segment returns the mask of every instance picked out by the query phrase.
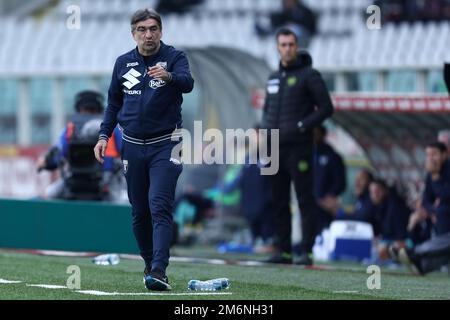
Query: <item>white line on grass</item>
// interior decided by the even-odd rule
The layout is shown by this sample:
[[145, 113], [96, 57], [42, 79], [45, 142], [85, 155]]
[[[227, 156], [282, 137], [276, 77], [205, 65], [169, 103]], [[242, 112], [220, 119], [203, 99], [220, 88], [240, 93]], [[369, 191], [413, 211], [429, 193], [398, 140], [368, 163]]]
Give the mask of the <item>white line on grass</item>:
[[[268, 264], [260, 261], [234, 261], [230, 262], [229, 260], [219, 259], [202, 258], [184, 257], [170, 257], [169, 262], [192, 263], [201, 263], [217, 265], [227, 265], [254, 266], [265, 266]], [[120, 254], [120, 258], [124, 259], [135, 260], [142, 260], [141, 256], [129, 254]]]
[[65, 286], [56, 285], [42, 284], [26, 284], [26, 286], [31, 287], [36, 287], [48, 289], [67, 289], [67, 287]]
[[14, 281], [3, 279], [0, 278], [0, 284], [13, 284], [22, 283], [22, 281]]
[[[75, 292], [88, 295], [107, 296], [195, 296], [218, 295], [231, 295], [231, 292], [186, 292], [182, 293], [160, 292], [121, 293], [119, 292], [108, 292], [93, 290], [73, 290]], [[31, 284], [25, 283], [26, 287], [36, 287], [40, 288], [53, 290], [58, 289], [70, 289], [66, 286], [46, 284]], [[16, 281], [8, 280], [0, 278], [0, 284], [12, 284], [23, 283], [22, 281]]]
[[111, 292], [107, 292], [92, 290], [79, 290], [74, 292], [90, 295], [105, 296], [189, 296], [212, 295], [230, 295], [233, 293], [229, 292], [197, 292], [187, 293], [189, 292], [181, 293], [127, 293]]
[[171, 257], [169, 260], [172, 262], [183, 262], [187, 263], [200, 262], [212, 264], [217, 265], [224, 265], [228, 262], [222, 259], [213, 259], [201, 258], [181, 257]]
[[51, 256], [71, 257], [91, 257], [95, 255], [95, 254], [87, 252], [75, 252], [65, 251], [47, 250], [39, 250], [37, 251], [39, 254]]
[[350, 290], [341, 290], [339, 291], [333, 291], [333, 293], [343, 293], [341, 294], [350, 293], [358, 293], [358, 291]]

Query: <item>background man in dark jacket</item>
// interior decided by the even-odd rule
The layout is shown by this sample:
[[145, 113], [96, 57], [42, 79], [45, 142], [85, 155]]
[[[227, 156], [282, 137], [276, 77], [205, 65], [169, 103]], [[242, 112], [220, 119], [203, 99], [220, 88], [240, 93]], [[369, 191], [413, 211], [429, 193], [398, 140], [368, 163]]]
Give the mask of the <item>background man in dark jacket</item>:
[[407, 231], [407, 227], [410, 214], [410, 210], [405, 201], [397, 192], [394, 187], [389, 187], [382, 179], [375, 179], [370, 185], [370, 195], [373, 205], [374, 215], [378, 225], [380, 226], [380, 234], [375, 233], [380, 237], [377, 247], [380, 259], [385, 260], [389, 258], [388, 247], [395, 242], [398, 247], [405, 246], [408, 235]]
[[279, 70], [273, 73], [268, 79], [263, 117], [263, 128], [279, 130], [280, 148], [271, 152], [279, 152], [280, 166], [278, 173], [272, 176], [272, 181], [276, 220], [276, 231], [278, 254], [267, 261], [275, 263], [292, 263], [290, 196], [290, 185], [293, 180], [302, 218], [302, 236], [301, 249], [302, 253], [296, 263], [306, 265], [312, 264], [311, 254], [317, 230], [317, 219], [318, 211], [313, 192], [313, 128], [321, 123], [332, 114], [333, 110], [332, 102], [326, 86], [319, 72], [311, 67], [313, 61], [307, 52], [298, 52], [297, 36], [290, 29], [281, 29], [276, 36], [278, 48], [281, 59]]
[[295, 32], [301, 44], [306, 47], [308, 46], [310, 38], [317, 32], [317, 17], [313, 11], [301, 1], [297, 0], [282, 0], [282, 10], [279, 12], [273, 12], [270, 17], [272, 28], [276, 29], [282, 27], [288, 27]]
[[433, 221], [435, 222], [435, 231], [437, 235], [448, 233], [450, 232], [450, 163], [448, 159], [446, 146], [442, 143], [436, 142], [428, 145], [426, 149], [426, 161], [425, 165], [427, 172], [425, 183], [425, 187], [422, 198], [422, 205], [428, 216], [431, 216]]
[[[357, 198], [357, 201], [355, 205], [353, 214], [351, 219], [358, 221], [368, 222], [372, 224], [375, 234], [379, 233], [379, 227], [376, 223], [373, 211], [373, 204], [370, 198], [370, 194], [369, 189], [370, 184], [374, 179], [373, 175], [370, 171], [366, 169], [361, 169], [358, 173], [355, 178], [354, 188], [354, 192]], [[338, 218], [344, 219], [349, 217], [344, 215], [342, 210], [338, 214]]]
[[376, 215], [376, 211], [371, 199], [370, 194], [369, 187], [374, 179], [372, 172], [368, 169], [361, 169], [355, 177], [354, 184], [354, 194], [356, 197], [356, 202], [352, 210], [348, 212], [343, 208], [339, 202], [332, 198], [328, 198], [326, 201], [322, 201], [322, 206], [324, 206], [330, 211], [335, 213], [335, 218], [339, 220], [351, 220], [371, 223], [375, 235], [379, 235], [381, 232], [381, 227]]
[[281, 0], [281, 9], [270, 13], [269, 21], [262, 20], [257, 22], [255, 26], [257, 32], [259, 36], [266, 36], [270, 34], [274, 34], [281, 28], [289, 28], [295, 33], [301, 46], [308, 47], [310, 40], [317, 32], [317, 15], [309, 7], [299, 0]]
[[413, 248], [398, 248], [392, 245], [389, 251], [392, 258], [410, 266], [413, 272], [417, 274], [424, 274], [436, 270], [450, 262], [450, 163], [448, 159], [446, 145], [440, 142], [434, 142], [427, 145], [426, 150], [426, 159], [425, 166], [427, 173], [425, 184], [425, 188], [422, 198], [422, 207], [417, 209], [413, 216], [420, 215], [422, 220], [430, 218], [433, 224], [433, 229], [434, 236], [430, 239]]
[[326, 142], [327, 129], [322, 124], [314, 129], [314, 142], [315, 146], [314, 155], [314, 194], [319, 206], [318, 231], [319, 232], [328, 227], [334, 218], [335, 212], [327, 208], [326, 204], [331, 201], [335, 202], [339, 202], [339, 196], [346, 191], [346, 170], [344, 162], [341, 156], [335, 151], [331, 145]]

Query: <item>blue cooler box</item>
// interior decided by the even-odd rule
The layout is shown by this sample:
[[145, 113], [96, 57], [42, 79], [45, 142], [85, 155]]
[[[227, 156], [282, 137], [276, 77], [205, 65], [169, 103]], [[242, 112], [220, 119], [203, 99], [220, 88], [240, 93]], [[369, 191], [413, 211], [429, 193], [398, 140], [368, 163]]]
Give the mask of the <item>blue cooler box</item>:
[[366, 259], [371, 259], [372, 243], [372, 239], [355, 239], [337, 238], [335, 244], [335, 249], [331, 255], [331, 259], [336, 260], [342, 259], [345, 260], [356, 260], [360, 261]]
[[372, 254], [373, 230], [372, 226], [368, 223], [364, 222], [340, 220], [332, 222], [329, 229], [325, 229], [320, 236], [316, 237], [316, 243], [313, 249], [315, 259], [325, 261], [330, 260], [359, 260], [370, 259]]

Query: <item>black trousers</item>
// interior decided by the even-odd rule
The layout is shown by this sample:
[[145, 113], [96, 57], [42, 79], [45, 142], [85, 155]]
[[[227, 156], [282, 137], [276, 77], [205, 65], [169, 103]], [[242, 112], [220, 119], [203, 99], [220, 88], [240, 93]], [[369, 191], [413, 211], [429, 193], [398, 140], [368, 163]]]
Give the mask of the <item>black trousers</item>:
[[285, 253], [292, 253], [291, 232], [292, 232], [290, 202], [291, 186], [291, 182], [293, 182], [298, 202], [301, 215], [302, 227], [302, 234], [301, 249], [302, 253], [311, 253], [317, 231], [318, 208], [313, 195], [313, 145], [312, 143], [305, 145], [280, 145], [279, 156], [280, 165], [278, 173], [271, 177], [273, 193], [275, 222], [276, 233], [275, 234], [275, 243], [280, 252]]
[[437, 270], [441, 267], [450, 263], [450, 233], [446, 233], [435, 237], [415, 247], [414, 252], [416, 255], [420, 257], [420, 260], [424, 273], [428, 273]]

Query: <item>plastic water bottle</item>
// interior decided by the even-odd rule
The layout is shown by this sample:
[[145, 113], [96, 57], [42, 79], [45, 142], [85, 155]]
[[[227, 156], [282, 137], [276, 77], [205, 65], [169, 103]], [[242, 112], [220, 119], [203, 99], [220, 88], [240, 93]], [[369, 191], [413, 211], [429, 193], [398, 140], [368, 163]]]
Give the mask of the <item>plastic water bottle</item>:
[[188, 289], [194, 291], [217, 291], [221, 290], [228, 289], [230, 285], [230, 283], [229, 279], [225, 278], [216, 278], [218, 279], [213, 279], [205, 281], [195, 280], [190, 280], [188, 284]]
[[97, 256], [93, 259], [93, 263], [97, 265], [104, 265], [102, 266], [111, 265], [115, 265], [119, 264], [120, 260], [119, 255], [117, 254], [105, 254]]

